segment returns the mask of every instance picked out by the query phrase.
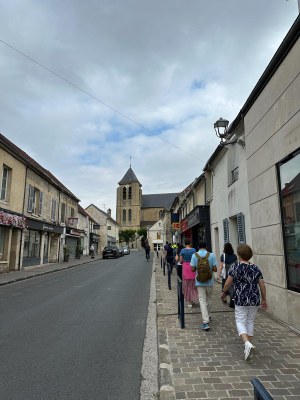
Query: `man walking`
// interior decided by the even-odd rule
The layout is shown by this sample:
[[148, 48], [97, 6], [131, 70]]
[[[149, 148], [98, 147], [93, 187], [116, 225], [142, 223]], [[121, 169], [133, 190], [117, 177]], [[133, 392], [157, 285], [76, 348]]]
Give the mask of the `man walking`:
[[[199, 300], [203, 323], [200, 325], [200, 329], [207, 331], [210, 329], [209, 321], [210, 321], [209, 301], [210, 301], [212, 295], [214, 283], [213, 271], [216, 272], [217, 270], [217, 264], [216, 257], [213, 253], [209, 253], [206, 248], [207, 247], [205, 242], [201, 242], [199, 245], [199, 251], [193, 254], [190, 264], [193, 272], [197, 270], [195, 285], [197, 287], [198, 291]], [[200, 268], [202, 269], [201, 273], [204, 277], [206, 272], [208, 273], [207, 278], [200, 278]], [[201, 265], [199, 269], [199, 264]], [[204, 270], [207, 268], [207, 271]]]

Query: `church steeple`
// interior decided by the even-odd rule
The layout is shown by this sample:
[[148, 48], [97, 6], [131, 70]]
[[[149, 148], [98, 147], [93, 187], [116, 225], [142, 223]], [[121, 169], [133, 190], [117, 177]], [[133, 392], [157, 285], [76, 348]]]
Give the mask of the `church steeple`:
[[123, 177], [118, 183], [117, 196], [116, 219], [121, 229], [139, 229], [141, 220], [141, 207], [142, 193], [141, 186], [142, 186], [131, 167], [131, 157], [130, 159], [130, 166], [129, 168]]
[[129, 168], [127, 171], [124, 176], [118, 183], [120, 185], [124, 185], [134, 183], [138, 183], [140, 187], [142, 186], [139, 181], [131, 167], [131, 164]]

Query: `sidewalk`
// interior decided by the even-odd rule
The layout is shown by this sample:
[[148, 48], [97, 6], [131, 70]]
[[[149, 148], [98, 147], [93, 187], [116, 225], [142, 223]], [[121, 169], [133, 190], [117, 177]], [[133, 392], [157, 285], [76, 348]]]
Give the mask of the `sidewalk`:
[[172, 289], [168, 290], [167, 275], [163, 276], [163, 271], [159, 263], [156, 268], [157, 320], [160, 372], [160, 400], [187, 399], [217, 399], [254, 400], [253, 387], [250, 381], [253, 377], [257, 377], [275, 400], [300, 399], [300, 336], [289, 329], [260, 312], [256, 319], [254, 342], [256, 346], [256, 353], [252, 361], [244, 362], [243, 344], [237, 334], [234, 319], [234, 311], [220, 301], [221, 286], [216, 282], [215, 286], [214, 297], [211, 307], [212, 315], [211, 328], [209, 332], [204, 332], [199, 329], [201, 318], [200, 308], [185, 308], [185, 329], [181, 329], [177, 314], [177, 277], [174, 269], [172, 276]]
[[80, 259], [74, 259], [67, 262], [46, 264], [41, 266], [39, 265], [26, 268], [20, 271], [13, 271], [6, 273], [0, 274], [0, 286], [1, 286], [19, 281], [32, 278], [36, 276], [42, 275], [50, 273], [55, 272], [91, 262], [103, 258], [99, 255], [96, 255], [94, 259], [91, 259], [91, 257], [86, 255], [81, 257]]

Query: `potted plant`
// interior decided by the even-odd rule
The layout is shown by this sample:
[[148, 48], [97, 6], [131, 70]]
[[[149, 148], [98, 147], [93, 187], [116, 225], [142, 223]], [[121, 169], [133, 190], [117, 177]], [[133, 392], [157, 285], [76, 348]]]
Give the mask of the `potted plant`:
[[64, 260], [62, 261], [67, 262], [69, 261], [70, 252], [70, 250], [69, 246], [65, 245], [63, 246]]
[[77, 245], [76, 250], [76, 258], [80, 259], [81, 255], [82, 253], [83, 255], [83, 247], [79, 245]]

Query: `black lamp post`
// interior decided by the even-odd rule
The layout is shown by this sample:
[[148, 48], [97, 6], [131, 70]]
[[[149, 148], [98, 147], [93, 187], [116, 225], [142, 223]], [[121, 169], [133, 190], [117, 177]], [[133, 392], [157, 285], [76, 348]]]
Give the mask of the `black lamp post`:
[[226, 141], [228, 134], [227, 129], [229, 122], [228, 120], [221, 118], [214, 123], [214, 127], [216, 134], [217, 137], [221, 139], [220, 145], [221, 144], [222, 144]]

